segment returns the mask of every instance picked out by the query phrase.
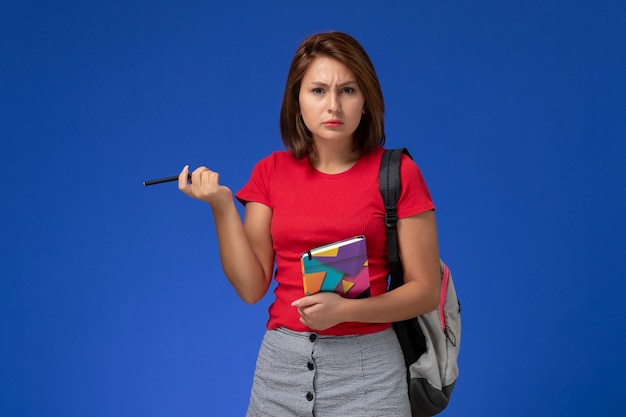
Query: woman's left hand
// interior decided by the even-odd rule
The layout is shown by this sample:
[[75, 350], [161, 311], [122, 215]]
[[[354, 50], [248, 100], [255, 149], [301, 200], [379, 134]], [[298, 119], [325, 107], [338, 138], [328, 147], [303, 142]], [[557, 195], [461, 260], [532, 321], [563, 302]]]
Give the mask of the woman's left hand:
[[343, 322], [340, 316], [340, 306], [347, 300], [337, 294], [332, 292], [323, 292], [301, 298], [294, 301], [291, 305], [298, 308], [301, 322], [314, 330], [324, 330]]

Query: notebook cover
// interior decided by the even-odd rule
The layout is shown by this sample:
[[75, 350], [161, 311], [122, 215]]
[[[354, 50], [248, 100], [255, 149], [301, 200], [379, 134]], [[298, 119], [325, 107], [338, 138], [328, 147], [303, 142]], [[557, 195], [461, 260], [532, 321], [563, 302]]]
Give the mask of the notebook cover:
[[334, 292], [346, 298], [362, 298], [370, 296], [370, 285], [367, 254], [366, 244], [364, 236], [358, 236], [353, 238], [336, 242], [313, 249], [304, 253], [301, 257], [304, 291], [307, 296], [320, 292]]

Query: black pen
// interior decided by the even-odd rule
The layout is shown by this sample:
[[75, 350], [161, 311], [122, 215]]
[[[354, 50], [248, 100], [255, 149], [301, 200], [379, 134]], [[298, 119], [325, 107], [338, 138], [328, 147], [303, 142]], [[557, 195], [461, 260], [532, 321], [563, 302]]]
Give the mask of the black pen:
[[[178, 176], [171, 176], [173, 177], [168, 177], [164, 178], [145, 181], [143, 183], [144, 186], [147, 186], [159, 184], [169, 182], [173, 182], [178, 181]], [[188, 179], [191, 180], [191, 173], [188, 174]]]

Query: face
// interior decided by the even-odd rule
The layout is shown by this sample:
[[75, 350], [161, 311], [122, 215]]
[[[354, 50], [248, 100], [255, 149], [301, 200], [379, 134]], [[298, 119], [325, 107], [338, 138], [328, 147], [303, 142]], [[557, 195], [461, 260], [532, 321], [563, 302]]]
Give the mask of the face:
[[353, 72], [337, 60], [327, 57], [318, 57], [310, 65], [302, 80], [299, 95], [299, 101], [302, 117], [306, 126], [312, 133], [314, 142], [318, 143], [320, 140], [347, 141], [352, 142], [352, 137], [360, 122], [364, 107], [364, 98]]

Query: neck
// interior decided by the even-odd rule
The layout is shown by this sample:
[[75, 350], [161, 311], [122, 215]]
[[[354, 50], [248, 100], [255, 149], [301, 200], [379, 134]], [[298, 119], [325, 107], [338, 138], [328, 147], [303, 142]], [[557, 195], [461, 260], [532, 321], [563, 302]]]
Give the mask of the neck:
[[347, 171], [357, 162], [360, 156], [359, 152], [352, 149], [352, 145], [351, 143], [346, 146], [342, 144], [320, 146], [316, 144], [313, 151], [309, 156], [309, 160], [314, 168], [321, 172], [329, 174], [335, 174]]

